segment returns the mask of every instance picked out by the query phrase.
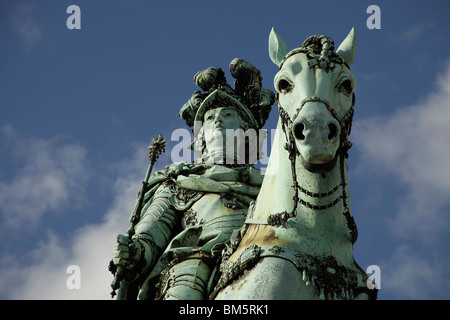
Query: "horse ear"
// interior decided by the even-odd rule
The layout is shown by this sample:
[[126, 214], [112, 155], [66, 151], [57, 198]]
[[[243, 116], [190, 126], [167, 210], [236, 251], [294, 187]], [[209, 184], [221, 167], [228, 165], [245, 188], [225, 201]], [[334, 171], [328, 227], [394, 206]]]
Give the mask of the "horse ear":
[[344, 40], [340, 45], [336, 52], [337, 54], [343, 58], [348, 65], [349, 66], [351, 66], [355, 58], [356, 44], [356, 38], [355, 31], [354, 26]]
[[277, 34], [274, 28], [272, 28], [269, 37], [269, 54], [272, 61], [278, 66], [280, 66], [283, 59], [286, 54], [288, 53], [288, 49], [285, 43], [281, 37]]

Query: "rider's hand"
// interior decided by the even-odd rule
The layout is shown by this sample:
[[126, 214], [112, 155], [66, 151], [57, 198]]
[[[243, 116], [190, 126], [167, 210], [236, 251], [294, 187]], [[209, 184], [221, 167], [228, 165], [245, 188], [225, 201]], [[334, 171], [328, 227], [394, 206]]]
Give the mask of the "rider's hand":
[[113, 263], [117, 266], [121, 266], [126, 269], [130, 270], [131, 269], [135, 269], [138, 262], [139, 262], [141, 255], [141, 248], [138, 242], [129, 240], [128, 238], [122, 235], [118, 235], [117, 239], [117, 243], [114, 248], [113, 257]]

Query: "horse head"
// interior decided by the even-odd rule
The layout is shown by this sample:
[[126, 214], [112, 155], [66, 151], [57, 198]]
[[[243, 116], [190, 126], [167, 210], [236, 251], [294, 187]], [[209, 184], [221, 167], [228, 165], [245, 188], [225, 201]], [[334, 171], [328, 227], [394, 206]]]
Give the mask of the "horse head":
[[291, 151], [295, 151], [300, 158], [302, 163], [307, 170], [314, 173], [326, 172], [333, 168], [339, 151], [346, 152], [351, 145], [347, 140], [350, 130], [355, 99], [354, 91], [356, 86], [356, 80], [350, 71], [350, 67], [354, 60], [356, 44], [356, 36], [353, 28], [335, 52], [333, 40], [323, 35], [310, 36], [299, 48], [288, 51], [286, 44], [273, 28], [269, 37], [269, 54], [271, 59], [280, 69], [274, 79], [274, 86], [277, 92], [277, 102], [284, 127], [293, 145]]

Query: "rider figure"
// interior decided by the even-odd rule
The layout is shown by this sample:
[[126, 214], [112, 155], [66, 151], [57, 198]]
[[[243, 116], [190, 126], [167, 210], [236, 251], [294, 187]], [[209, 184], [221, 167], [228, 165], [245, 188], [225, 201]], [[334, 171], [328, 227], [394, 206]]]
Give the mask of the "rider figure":
[[[149, 182], [150, 190], [145, 197], [145, 203], [131, 241], [124, 236], [119, 236], [114, 252], [113, 264], [127, 269], [127, 279], [135, 290], [130, 296], [146, 299], [168, 299], [201, 300], [208, 297], [222, 251], [234, 232], [243, 226], [249, 206], [256, 199], [263, 177], [260, 171], [254, 167], [262, 142], [259, 132], [267, 119], [275, 97], [272, 91], [262, 88], [260, 71], [242, 59], [234, 59], [230, 65], [231, 73], [236, 80], [234, 90], [228, 85], [222, 70], [212, 67], [196, 74], [193, 81], [206, 92], [196, 91], [180, 111], [180, 116], [190, 126], [194, 127], [194, 150], [198, 158], [194, 163], [174, 163], [153, 175]], [[234, 134], [241, 129], [246, 133], [253, 131], [254, 135], [249, 134], [245, 137]]]

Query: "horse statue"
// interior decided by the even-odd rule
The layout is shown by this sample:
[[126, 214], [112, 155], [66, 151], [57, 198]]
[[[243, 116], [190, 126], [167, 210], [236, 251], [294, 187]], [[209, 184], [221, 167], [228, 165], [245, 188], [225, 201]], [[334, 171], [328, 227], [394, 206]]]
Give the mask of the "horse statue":
[[218, 300], [275, 299], [363, 299], [376, 298], [376, 291], [368, 288], [368, 276], [356, 263], [353, 256], [353, 245], [357, 238], [357, 228], [351, 213], [347, 159], [351, 144], [348, 140], [354, 111], [356, 81], [349, 69], [355, 58], [356, 38], [353, 28], [335, 52], [333, 39], [322, 35], [310, 36], [300, 47], [290, 51], [280, 36], [272, 29], [269, 38], [269, 52], [271, 60], [280, 68], [274, 79], [279, 115], [276, 132], [265, 177], [256, 201], [250, 208], [244, 227], [233, 235], [234, 241], [224, 253], [217, 284], [210, 297]]

